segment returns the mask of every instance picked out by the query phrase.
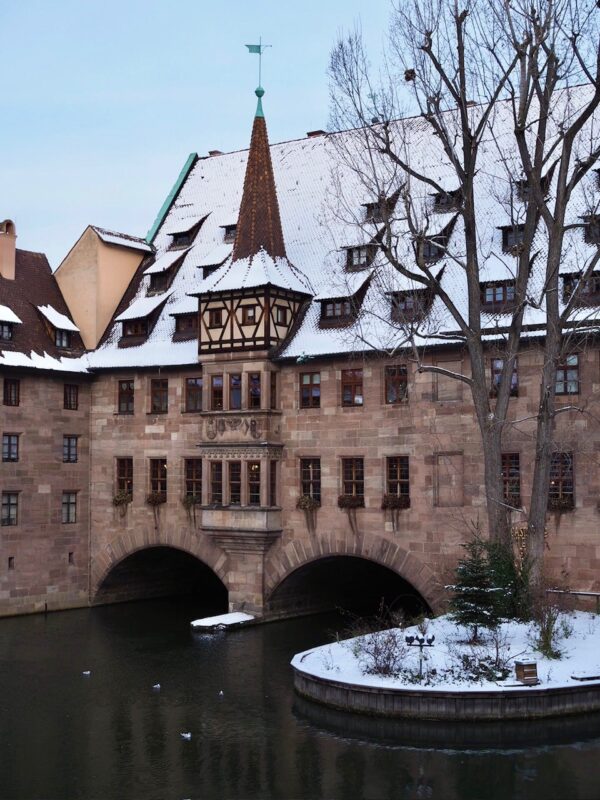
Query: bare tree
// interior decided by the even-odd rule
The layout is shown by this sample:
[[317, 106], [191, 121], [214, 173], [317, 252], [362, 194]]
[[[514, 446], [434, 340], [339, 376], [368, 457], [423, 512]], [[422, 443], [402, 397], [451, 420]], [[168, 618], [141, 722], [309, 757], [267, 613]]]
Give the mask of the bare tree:
[[[502, 474], [502, 439], [510, 424], [508, 412], [516, 361], [525, 332], [536, 326], [543, 332], [539, 403], [536, 421], [533, 491], [527, 522], [534, 588], [540, 583], [556, 417], [560, 410], [555, 403], [557, 368], [569, 347], [569, 332], [589, 328], [580, 303], [600, 258], [595, 232], [585, 243], [582, 228], [597, 224], [593, 191], [586, 200], [586, 215], [580, 210], [600, 148], [596, 111], [600, 102], [600, 46], [597, 3], [592, 0], [399, 0], [393, 4], [387, 55], [376, 79], [372, 75], [359, 31], [338, 40], [330, 61], [332, 127], [350, 132], [332, 139], [344, 170], [351, 170], [365, 194], [380, 204], [375, 231], [371, 219], [357, 220], [366, 240], [376, 246], [393, 272], [389, 284], [402, 287], [399, 296], [412, 296], [409, 314], [395, 316], [398, 344], [411, 347], [419, 371], [436, 372], [461, 381], [469, 387], [482, 442], [489, 535], [510, 541], [510, 505], [504, 497]], [[450, 372], [424, 359], [425, 347], [443, 339], [464, 346], [471, 366], [468, 376]], [[512, 286], [494, 315], [486, 305], [482, 284]], [[561, 295], [559, 271], [566, 259], [575, 265], [568, 296]], [[499, 251], [491, 242], [499, 210], [505, 214], [504, 247]], [[492, 347], [499, 366], [491, 398], [488, 359]], [[349, 212], [357, 201], [340, 199], [340, 213]], [[345, 197], [341, 180], [338, 197]]]

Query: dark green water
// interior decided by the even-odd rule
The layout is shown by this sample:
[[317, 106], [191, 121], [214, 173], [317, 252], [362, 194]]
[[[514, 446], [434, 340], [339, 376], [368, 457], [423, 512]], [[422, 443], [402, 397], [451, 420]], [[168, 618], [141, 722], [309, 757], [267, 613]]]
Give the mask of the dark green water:
[[[0, 621], [0, 796], [2, 800], [41, 798], [71, 800], [222, 798], [439, 798], [443, 800], [507, 800], [521, 798], [592, 800], [600, 799], [600, 717], [521, 726], [458, 726], [391, 723], [338, 714], [295, 699], [288, 663], [293, 653], [326, 641], [337, 621], [332, 617], [311, 617], [212, 637], [191, 635], [188, 621], [204, 612], [190, 601], [159, 601]], [[180, 731], [191, 731], [192, 741], [181, 740]], [[160, 693], [151, 689], [159, 681]]]

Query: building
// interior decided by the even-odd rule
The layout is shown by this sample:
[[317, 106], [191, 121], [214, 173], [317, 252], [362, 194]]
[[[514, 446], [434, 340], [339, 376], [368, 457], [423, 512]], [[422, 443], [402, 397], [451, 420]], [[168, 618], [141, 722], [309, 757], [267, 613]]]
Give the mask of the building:
[[[422, 602], [436, 611], [444, 606], [444, 587], [469, 525], [484, 515], [481, 445], [467, 388], [459, 381], [417, 371], [405, 342], [399, 339], [398, 320], [428, 318], [446, 341], [424, 336], [418, 341], [426, 360], [468, 377], [469, 361], [440, 304], [389, 271], [376, 245], [383, 206], [393, 208], [397, 195], [377, 200], [337, 159], [340, 134], [311, 133], [304, 139], [269, 146], [260, 89], [249, 151], [189, 158], [146, 240], [89, 226], [52, 277], [43, 256], [15, 250], [15, 228], [8, 219], [0, 228], [0, 368], [3, 378], [1, 491], [2, 503], [0, 613], [7, 614], [153, 596], [200, 585], [234, 609], [278, 613], [328, 606], [342, 597], [372, 591], [392, 601]], [[559, 403], [586, 407], [559, 415], [552, 495], [556, 510], [548, 516], [547, 568], [555, 577], [566, 570], [571, 585], [582, 590], [600, 590], [600, 545], [598, 541], [600, 353], [589, 314], [600, 300], [596, 272], [587, 289], [586, 334], [559, 368]], [[514, 377], [503, 470], [507, 502], [518, 508], [529, 503], [533, 458], [532, 435], [540, 371], [540, 311], [531, 307]], [[493, 340], [511, 301], [511, 259], [520, 228], [489, 191], [501, 179], [490, 158], [490, 172], [481, 181], [481, 228], [495, 257], [488, 260], [481, 287], [489, 346], [490, 392], [500, 369]], [[437, 231], [426, 244], [457, 304], [465, 300], [460, 272], [443, 253], [459, 224], [450, 185], [446, 196], [423, 197]], [[576, 232], [578, 248], [595, 247], [594, 218]], [[563, 304], [577, 269], [565, 262]], [[399, 238], [409, 258], [413, 239], [401, 230]], [[424, 135], [421, 119], [411, 123], [415, 140]], [[600, 193], [592, 182], [585, 191]]]

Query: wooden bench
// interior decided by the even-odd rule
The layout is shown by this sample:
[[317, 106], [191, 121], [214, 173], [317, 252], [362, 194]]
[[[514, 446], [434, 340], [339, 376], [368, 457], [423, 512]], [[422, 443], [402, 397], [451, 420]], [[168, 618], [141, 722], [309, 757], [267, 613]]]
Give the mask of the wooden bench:
[[596, 602], [596, 613], [600, 613], [600, 592], [596, 591], [575, 591], [552, 589], [547, 589], [546, 592], [548, 594], [553, 594], [564, 595], [577, 596], [590, 597], [595, 598]]

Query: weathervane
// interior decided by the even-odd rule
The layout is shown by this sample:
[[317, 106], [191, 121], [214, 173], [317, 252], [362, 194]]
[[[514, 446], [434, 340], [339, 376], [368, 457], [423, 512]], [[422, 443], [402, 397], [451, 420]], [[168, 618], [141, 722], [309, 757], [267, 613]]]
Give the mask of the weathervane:
[[258, 72], [259, 78], [258, 83], [259, 89], [261, 86], [261, 69], [262, 53], [267, 47], [271, 47], [271, 45], [262, 45], [262, 37], [259, 37], [259, 44], [248, 44], [244, 45], [248, 48], [249, 53], [255, 54], [259, 54], [259, 68]]

